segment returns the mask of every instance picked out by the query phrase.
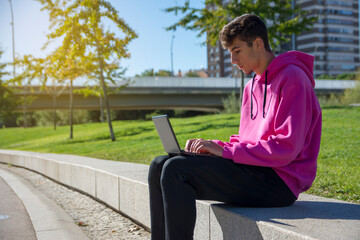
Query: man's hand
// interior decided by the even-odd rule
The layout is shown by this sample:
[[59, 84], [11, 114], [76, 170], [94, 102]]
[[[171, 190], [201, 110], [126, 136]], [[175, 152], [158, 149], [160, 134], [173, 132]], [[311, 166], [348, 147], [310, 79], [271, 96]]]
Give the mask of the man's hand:
[[201, 138], [197, 139], [191, 139], [186, 142], [185, 149], [186, 152], [197, 153], [206, 154], [210, 154], [222, 157], [223, 148], [219, 145], [215, 143], [210, 140], [205, 140]]

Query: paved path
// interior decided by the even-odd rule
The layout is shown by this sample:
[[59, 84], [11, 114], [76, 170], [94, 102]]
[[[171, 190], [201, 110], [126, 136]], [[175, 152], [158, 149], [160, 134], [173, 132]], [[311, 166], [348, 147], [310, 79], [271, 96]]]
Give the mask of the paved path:
[[[9, 215], [9, 204], [2, 201], [2, 195], [7, 196], [9, 191], [13, 193], [12, 196], [18, 199], [16, 206], [23, 206], [23, 214], [11, 222], [12, 216], [0, 222], [0, 240], [25, 239], [36, 239], [36, 234], [39, 240], [58, 239], [95, 239], [99, 240], [103, 239], [144, 240], [150, 239], [150, 233], [146, 231], [131, 221], [89, 197], [67, 188], [31, 171], [26, 170], [22, 168], [12, 167], [0, 163], [0, 178], [2, 177], [8, 182], [0, 181], [0, 215]], [[23, 221], [27, 220], [28, 226], [18, 225], [17, 220]], [[8, 234], [16, 234], [23, 231], [18, 230], [24, 228], [26, 231], [20, 236], [17, 235], [12, 237]], [[1, 228], [3, 222], [14, 227], [5, 229]], [[28, 201], [32, 198], [46, 199], [46, 201]], [[11, 188], [17, 189], [20, 199]], [[5, 194], [3, 184], [7, 187], [8, 191]], [[30, 220], [34, 222], [35, 232]], [[29, 217], [26, 210], [29, 206]], [[34, 214], [32, 208], [37, 210]], [[32, 229], [33, 235], [29, 234]], [[20, 188], [16, 185], [23, 185]], [[25, 208], [22, 203], [24, 200]]]
[[0, 235], [0, 239], [20, 239], [37, 240], [36, 236], [35, 231], [27, 211], [25, 207], [22, 202], [16, 194], [0, 175]]

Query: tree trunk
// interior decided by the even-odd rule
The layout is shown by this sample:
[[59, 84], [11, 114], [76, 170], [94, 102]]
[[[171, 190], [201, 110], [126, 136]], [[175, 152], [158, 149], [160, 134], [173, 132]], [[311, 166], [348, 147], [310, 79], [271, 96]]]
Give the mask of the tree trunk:
[[106, 108], [107, 112], [107, 119], [109, 127], [110, 132], [111, 140], [114, 141], [116, 140], [114, 134], [111, 121], [110, 110], [107, 93], [107, 91], [103, 74], [103, 63], [101, 58], [99, 57], [100, 75], [101, 84], [103, 91], [105, 103]]
[[57, 88], [55, 82], [55, 80], [53, 80], [53, 118], [54, 130], [56, 130], [56, 123], [57, 119], [56, 118], [56, 104]]
[[26, 128], [27, 128], [28, 124], [27, 123], [27, 118], [26, 114], [27, 110], [27, 89], [25, 84], [24, 87], [24, 96], [23, 111], [23, 127]]
[[53, 118], [54, 130], [56, 130], [57, 117], [56, 116], [56, 89], [53, 96]]
[[104, 108], [103, 104], [104, 106], [103, 102], [103, 98], [101, 94], [100, 93], [100, 98], [99, 96], [100, 102], [100, 118], [101, 122], [104, 122]]
[[73, 137], [73, 81], [71, 78], [70, 83], [70, 120], [69, 118], [70, 122], [70, 139], [74, 138]]

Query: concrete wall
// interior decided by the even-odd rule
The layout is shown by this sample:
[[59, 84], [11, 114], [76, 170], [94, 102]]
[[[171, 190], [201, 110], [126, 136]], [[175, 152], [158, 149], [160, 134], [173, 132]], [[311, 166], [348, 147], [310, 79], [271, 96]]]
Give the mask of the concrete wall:
[[[197, 219], [194, 237], [197, 240], [222, 239], [230, 240], [237, 239], [354, 239], [360, 239], [360, 205], [341, 201], [302, 194], [299, 200], [292, 207], [278, 208], [242, 208], [217, 202], [203, 201], [197, 201]], [[4, 150], [0, 150], [0, 162], [11, 165], [24, 167], [42, 174], [63, 184], [81, 191], [105, 203], [114, 209], [126, 215], [149, 230], [150, 226], [150, 215], [148, 186], [146, 182], [147, 171], [144, 171], [145, 165], [117, 162], [69, 155], [49, 154]]]

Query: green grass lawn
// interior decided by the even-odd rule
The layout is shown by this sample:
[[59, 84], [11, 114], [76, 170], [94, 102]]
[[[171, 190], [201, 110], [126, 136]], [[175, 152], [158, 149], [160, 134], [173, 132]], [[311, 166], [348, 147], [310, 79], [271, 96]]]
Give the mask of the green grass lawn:
[[[74, 125], [74, 139], [69, 140], [69, 126], [58, 127], [55, 132], [52, 127], [18, 128], [0, 129], [0, 148], [42, 152], [62, 153], [79, 155], [112, 160], [149, 164], [154, 157], [165, 153], [152, 121], [114, 121], [113, 126], [117, 140], [113, 143], [109, 137], [108, 123], [97, 123], [78, 125]], [[318, 162], [318, 173], [314, 184], [309, 193], [322, 196], [340, 199], [353, 202], [360, 203], [360, 108], [342, 107], [343, 108], [323, 108], [323, 125], [321, 147]], [[172, 118], [171, 121], [180, 144], [183, 148], [187, 139], [201, 137], [205, 139], [217, 139], [228, 142], [229, 136], [238, 132], [239, 114], [230, 115], [222, 114], [184, 118]]]

